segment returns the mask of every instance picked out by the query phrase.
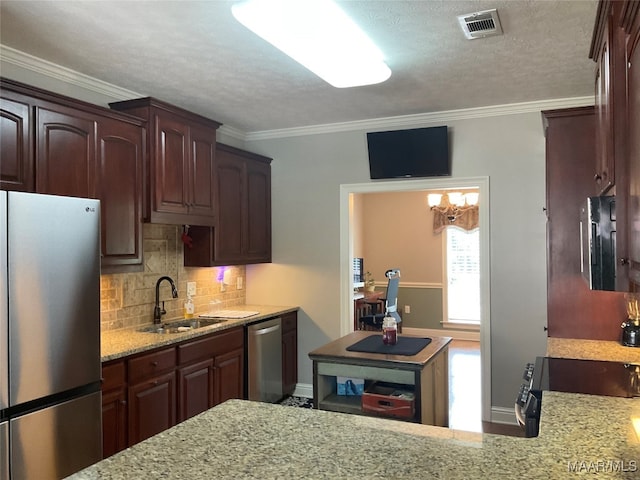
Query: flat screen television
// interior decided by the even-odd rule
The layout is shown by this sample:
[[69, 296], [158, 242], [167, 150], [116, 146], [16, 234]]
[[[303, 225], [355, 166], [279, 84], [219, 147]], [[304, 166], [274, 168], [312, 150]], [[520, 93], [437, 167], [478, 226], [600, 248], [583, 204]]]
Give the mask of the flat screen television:
[[448, 142], [448, 131], [447, 126], [432, 127], [367, 133], [368, 153], [371, 179], [387, 179], [392, 178], [415, 177], [451, 176]]

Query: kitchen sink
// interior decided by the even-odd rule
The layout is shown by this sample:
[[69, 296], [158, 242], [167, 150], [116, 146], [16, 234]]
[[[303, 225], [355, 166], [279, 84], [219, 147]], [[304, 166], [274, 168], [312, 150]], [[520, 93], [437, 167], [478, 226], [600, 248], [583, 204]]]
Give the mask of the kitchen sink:
[[139, 329], [137, 331], [145, 333], [168, 334], [180, 333], [214, 325], [226, 322], [226, 319], [213, 319], [209, 318], [205, 319], [197, 318], [199, 319], [187, 319], [160, 324], [156, 324]]

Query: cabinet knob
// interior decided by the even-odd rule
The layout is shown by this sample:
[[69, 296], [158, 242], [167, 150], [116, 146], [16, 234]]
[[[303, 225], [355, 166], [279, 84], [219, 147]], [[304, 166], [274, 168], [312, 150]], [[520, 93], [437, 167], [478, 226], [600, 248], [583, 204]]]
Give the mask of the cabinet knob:
[[157, 361], [153, 361], [152, 360], [151, 365], [155, 367], [156, 366], [158, 366], [158, 362]]
[[602, 179], [602, 176], [598, 173], [597, 172], [594, 176], [594, 180], [599, 183]]
[[126, 400], [121, 400], [120, 404], [124, 406], [128, 403], [127, 402]]
[[619, 258], [618, 260], [618, 264], [621, 266], [629, 265], [630, 262], [628, 258]]

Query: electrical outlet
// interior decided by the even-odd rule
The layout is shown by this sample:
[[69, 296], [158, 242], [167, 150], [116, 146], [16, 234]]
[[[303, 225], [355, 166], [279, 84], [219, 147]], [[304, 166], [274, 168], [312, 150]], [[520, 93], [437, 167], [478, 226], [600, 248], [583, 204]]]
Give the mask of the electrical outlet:
[[404, 308], [404, 313], [409, 314], [411, 313], [411, 309], [410, 305], [405, 305]]
[[187, 282], [187, 295], [194, 296], [196, 295], [196, 282]]
[[243, 277], [239, 276], [238, 278], [237, 276], [236, 286], [238, 290], [241, 290], [243, 287]]

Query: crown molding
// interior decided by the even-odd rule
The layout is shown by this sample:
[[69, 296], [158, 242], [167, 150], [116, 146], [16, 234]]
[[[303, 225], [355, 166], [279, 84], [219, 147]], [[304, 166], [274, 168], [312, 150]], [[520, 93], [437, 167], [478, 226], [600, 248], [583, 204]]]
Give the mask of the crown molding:
[[346, 122], [273, 130], [250, 132], [245, 136], [248, 141], [342, 132], [357, 130], [373, 131], [383, 129], [391, 129], [401, 127], [413, 127], [423, 124], [442, 123], [451, 121], [529, 113], [556, 109], [569, 108], [594, 105], [594, 96], [584, 96], [527, 102], [444, 111]]
[[146, 96], [136, 92], [105, 82], [95, 78], [31, 55], [4, 45], [0, 43], [0, 61], [58, 80], [77, 86], [81, 88], [114, 98], [114, 100], [124, 100]]
[[[407, 127], [414, 127], [421, 124], [442, 123], [451, 121], [537, 112], [548, 110], [594, 105], [594, 96], [585, 96], [501, 105], [416, 114], [355, 121], [262, 131], [246, 132], [228, 125], [221, 125], [219, 132], [242, 141], [251, 141], [361, 130], [369, 131]], [[142, 94], [108, 83], [4, 45], [0, 43], [0, 61], [110, 97], [117, 101], [147, 96]]]

